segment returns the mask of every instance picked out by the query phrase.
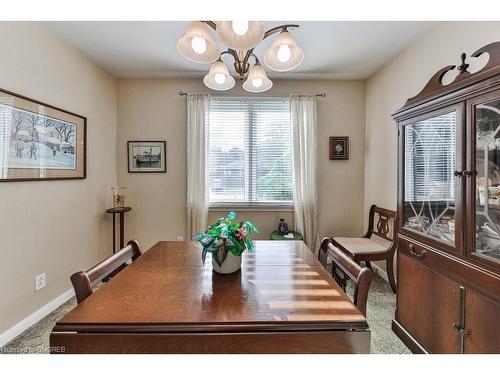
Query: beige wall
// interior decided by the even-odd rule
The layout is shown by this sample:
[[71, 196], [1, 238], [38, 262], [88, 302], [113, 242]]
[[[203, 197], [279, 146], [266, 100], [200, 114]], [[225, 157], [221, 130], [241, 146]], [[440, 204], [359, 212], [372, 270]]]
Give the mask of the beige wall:
[[419, 92], [436, 71], [447, 65], [460, 63], [460, 53], [465, 52], [469, 55], [482, 46], [491, 42], [500, 40], [500, 22], [446, 22], [438, 25], [386, 65], [369, 79], [366, 86], [366, 119], [365, 184], [365, 217], [368, 212], [370, 205], [374, 203], [388, 208], [395, 209], [397, 196], [397, 129], [395, 124], [390, 115], [404, 105], [405, 101]]
[[[70, 288], [69, 276], [75, 271], [90, 266], [109, 252], [111, 239], [109, 219], [104, 214], [109, 188], [116, 183], [116, 80], [98, 68], [80, 53], [64, 44], [41, 25], [26, 23], [10, 23], [2, 22], [0, 28], [2, 39], [2, 49], [0, 61], [0, 87], [85, 116], [88, 121], [88, 176], [86, 180], [0, 183], [0, 334]], [[34, 276], [46, 271], [47, 287], [37, 292], [34, 291]]]
[[[119, 184], [127, 187], [127, 201], [134, 209], [127, 217], [126, 228], [127, 238], [138, 238], [146, 249], [160, 239], [174, 240], [180, 235], [185, 236], [186, 172], [186, 97], [177, 95], [180, 90], [192, 92], [208, 92], [199, 79], [119, 79], [118, 84], [118, 174]], [[361, 233], [363, 228], [364, 151], [365, 95], [365, 85], [363, 81], [310, 81], [289, 80], [276, 82], [269, 95], [287, 95], [291, 93], [313, 93], [326, 92], [328, 97], [318, 100], [318, 128], [319, 219], [321, 236], [329, 234], [354, 235]], [[167, 140], [167, 174], [127, 174], [127, 153], [126, 144], [128, 140]], [[270, 232], [276, 228], [279, 218], [283, 217], [292, 225], [294, 215], [290, 212], [238, 212], [240, 218], [253, 220], [261, 232], [261, 238], [268, 238]], [[328, 161], [328, 137], [334, 135], [350, 136], [351, 152], [349, 161]], [[235, 88], [223, 94], [239, 96], [245, 95], [238, 82]], [[210, 212], [209, 221], [219, 217], [225, 212]]]

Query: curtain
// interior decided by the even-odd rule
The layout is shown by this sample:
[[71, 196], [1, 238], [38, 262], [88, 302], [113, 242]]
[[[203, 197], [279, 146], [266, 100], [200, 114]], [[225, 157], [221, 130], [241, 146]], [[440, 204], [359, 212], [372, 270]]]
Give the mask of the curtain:
[[187, 239], [190, 240], [198, 233], [206, 230], [208, 217], [208, 197], [205, 174], [206, 168], [205, 156], [206, 138], [206, 128], [208, 123], [210, 99], [209, 94], [188, 94], [187, 99], [187, 226], [186, 224]]
[[309, 249], [316, 253], [319, 248], [319, 239], [317, 214], [318, 206], [317, 177], [317, 125], [316, 98], [312, 95], [291, 95], [290, 100], [291, 122], [292, 127], [293, 149], [294, 197], [294, 218], [296, 230], [303, 234], [304, 240]]

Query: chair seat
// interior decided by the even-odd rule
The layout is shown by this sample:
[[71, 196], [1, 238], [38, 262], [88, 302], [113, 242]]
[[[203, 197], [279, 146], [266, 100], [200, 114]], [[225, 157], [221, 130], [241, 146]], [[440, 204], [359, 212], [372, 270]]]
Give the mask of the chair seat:
[[339, 245], [352, 254], [371, 253], [385, 252], [391, 247], [391, 243], [382, 239], [364, 238], [338, 237], [333, 237], [334, 241], [338, 243]]

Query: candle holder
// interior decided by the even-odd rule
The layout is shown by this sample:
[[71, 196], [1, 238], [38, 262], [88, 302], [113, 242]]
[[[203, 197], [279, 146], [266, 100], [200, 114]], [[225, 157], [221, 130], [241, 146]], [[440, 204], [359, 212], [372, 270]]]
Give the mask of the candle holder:
[[126, 188], [124, 187], [112, 187], [113, 205], [114, 208], [120, 208], [125, 206], [125, 192]]

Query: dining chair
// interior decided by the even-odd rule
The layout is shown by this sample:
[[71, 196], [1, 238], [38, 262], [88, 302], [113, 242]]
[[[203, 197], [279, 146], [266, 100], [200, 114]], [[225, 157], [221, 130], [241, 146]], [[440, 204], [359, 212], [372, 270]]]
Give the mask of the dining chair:
[[107, 277], [114, 275], [126, 266], [128, 261], [135, 261], [138, 257], [142, 255], [139, 244], [137, 240], [132, 240], [127, 243], [127, 245], [111, 256], [84, 272], [80, 271], [73, 274], [70, 278], [74, 288], [78, 305], [79, 304], [93, 293], [93, 287]]
[[[373, 205], [370, 207], [368, 227], [367, 231], [363, 237], [332, 237], [333, 244], [357, 263], [365, 262], [366, 266], [372, 270], [371, 261], [385, 260], [388, 279], [393, 293], [396, 293], [396, 284], [393, 266], [395, 250], [396, 250], [397, 216], [397, 212]], [[376, 215], [378, 219], [375, 226], [375, 219]]]
[[366, 313], [367, 299], [370, 285], [374, 275], [373, 271], [366, 267], [362, 267], [343, 252], [339, 248], [335, 246], [331, 238], [323, 238], [320, 249], [318, 254], [318, 258], [323, 265], [327, 268], [328, 259], [331, 259], [332, 265], [331, 275], [345, 293], [348, 279], [352, 280], [354, 284], [353, 302], [363, 315], [366, 317]]

